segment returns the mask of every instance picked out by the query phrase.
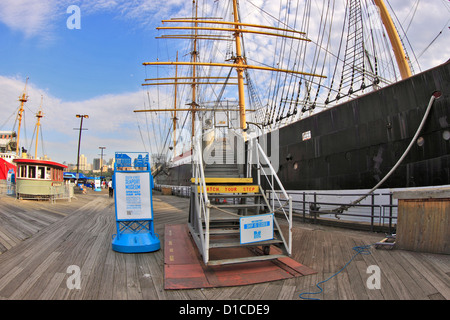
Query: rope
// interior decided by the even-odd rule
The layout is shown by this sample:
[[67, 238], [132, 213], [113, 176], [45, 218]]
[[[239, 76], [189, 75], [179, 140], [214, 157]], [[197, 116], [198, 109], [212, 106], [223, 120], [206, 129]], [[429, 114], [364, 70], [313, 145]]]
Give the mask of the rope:
[[441, 96], [441, 92], [435, 91], [432, 95], [430, 99], [426, 110], [419, 126], [415, 134], [411, 140], [409, 145], [395, 165], [391, 169], [384, 177], [384, 178], [377, 183], [371, 190], [361, 197], [347, 205], [342, 205], [338, 208], [332, 210], [335, 214], [336, 217], [344, 211], [348, 210], [350, 207], [354, 206], [359, 203], [371, 194], [383, 184], [399, 166], [410, 150], [416, 141], [427, 119], [432, 107], [435, 100]]
[[299, 295], [300, 299], [313, 300], [321, 300], [317, 298], [313, 298], [303, 297], [303, 295], [319, 294], [323, 292], [323, 288], [319, 285], [328, 281], [337, 275], [347, 267], [354, 258], [360, 254], [367, 255], [371, 254], [370, 249], [371, 245], [365, 245], [363, 246], [356, 246], [352, 248], [356, 252], [346, 264], [337, 272], [325, 280], [321, 281], [316, 284], [316, 287], [319, 288], [319, 292], [304, 292]]

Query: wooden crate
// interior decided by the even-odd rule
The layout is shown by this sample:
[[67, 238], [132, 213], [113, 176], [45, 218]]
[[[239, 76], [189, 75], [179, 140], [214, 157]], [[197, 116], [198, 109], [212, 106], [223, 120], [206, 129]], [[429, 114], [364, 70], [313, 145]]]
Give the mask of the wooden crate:
[[398, 198], [398, 212], [396, 242], [395, 244], [396, 248], [401, 249], [423, 252], [446, 254], [450, 254], [450, 188], [432, 188], [434, 189], [413, 190], [394, 192], [394, 198]]

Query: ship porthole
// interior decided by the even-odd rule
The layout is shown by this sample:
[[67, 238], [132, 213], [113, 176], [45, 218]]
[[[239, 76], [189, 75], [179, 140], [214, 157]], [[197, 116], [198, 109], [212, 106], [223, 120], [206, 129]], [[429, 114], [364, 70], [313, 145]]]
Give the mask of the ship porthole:
[[298, 162], [294, 162], [293, 167], [294, 170], [298, 170], [299, 167]]
[[423, 137], [419, 137], [417, 140], [417, 144], [420, 148], [421, 147], [424, 145], [424, 139]]
[[450, 131], [446, 130], [445, 130], [442, 135], [444, 140], [448, 141], [450, 138]]

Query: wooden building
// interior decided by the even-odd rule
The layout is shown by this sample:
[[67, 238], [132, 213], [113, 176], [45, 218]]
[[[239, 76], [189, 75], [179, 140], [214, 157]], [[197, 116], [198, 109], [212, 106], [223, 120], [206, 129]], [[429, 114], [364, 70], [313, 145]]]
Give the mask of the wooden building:
[[52, 198], [64, 194], [65, 190], [65, 186], [63, 176], [63, 171], [67, 166], [53, 161], [21, 158], [13, 161], [17, 165], [16, 188], [16, 194], [17, 198]]

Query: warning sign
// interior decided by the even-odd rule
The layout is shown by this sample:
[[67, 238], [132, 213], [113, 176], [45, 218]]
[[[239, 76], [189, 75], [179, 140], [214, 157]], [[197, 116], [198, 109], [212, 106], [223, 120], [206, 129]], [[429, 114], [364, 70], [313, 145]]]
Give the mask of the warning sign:
[[[212, 185], [208, 185], [207, 187], [206, 185], [207, 193], [258, 193], [259, 191], [259, 186], [257, 185], [244, 185], [236, 186]], [[198, 186], [198, 192], [202, 191], [202, 186]]]

